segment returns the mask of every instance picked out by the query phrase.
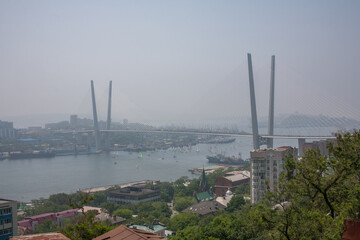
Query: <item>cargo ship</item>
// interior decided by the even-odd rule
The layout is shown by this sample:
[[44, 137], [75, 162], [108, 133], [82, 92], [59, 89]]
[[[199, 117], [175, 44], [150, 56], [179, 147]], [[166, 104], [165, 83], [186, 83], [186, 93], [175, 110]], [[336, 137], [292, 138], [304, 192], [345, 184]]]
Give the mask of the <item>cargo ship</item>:
[[234, 165], [238, 165], [245, 164], [245, 161], [241, 158], [241, 154], [239, 154], [239, 157], [234, 157], [236, 156], [229, 157], [222, 154], [218, 154], [214, 156], [207, 156], [206, 158], [208, 159], [209, 163], [223, 164]]
[[221, 137], [216, 137], [214, 138], [213, 138], [207, 141], [208, 144], [225, 144], [234, 142], [236, 140], [235, 138]]

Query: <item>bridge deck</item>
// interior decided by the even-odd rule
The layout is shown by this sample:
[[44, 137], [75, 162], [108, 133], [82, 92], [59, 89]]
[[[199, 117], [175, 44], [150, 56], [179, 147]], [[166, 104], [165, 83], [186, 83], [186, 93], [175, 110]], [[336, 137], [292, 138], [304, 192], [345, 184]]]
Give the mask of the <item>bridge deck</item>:
[[[137, 130], [100, 130], [100, 132], [123, 132], [144, 133], [161, 133], [168, 134], [166, 133], [175, 134], [183, 134], [204, 135], [227, 136], [238, 137], [252, 137], [253, 135], [249, 133], [239, 133], [217, 132], [208, 132], [196, 131], [166, 130], [144, 130], [141, 129]], [[304, 136], [282, 135], [276, 135], [272, 136], [264, 135], [259, 135], [263, 138], [282, 139], [336, 139], [336, 137], [334, 136]], [[83, 131], [64, 131], [61, 133], [75, 133], [88, 132], [92, 132], [95, 130], [85, 130]]]

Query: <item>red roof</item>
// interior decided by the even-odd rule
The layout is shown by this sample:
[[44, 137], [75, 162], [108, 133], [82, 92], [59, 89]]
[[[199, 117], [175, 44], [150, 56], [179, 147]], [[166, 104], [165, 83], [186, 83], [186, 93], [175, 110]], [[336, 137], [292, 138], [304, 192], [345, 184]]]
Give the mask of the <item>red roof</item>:
[[141, 240], [145, 239], [152, 240], [165, 239], [153, 233], [137, 229], [131, 229], [125, 226], [122, 225], [98, 237], [93, 239], [94, 240]]
[[40, 223], [45, 220], [50, 219], [54, 221], [57, 219], [56, 214], [54, 213], [44, 213], [46, 214], [42, 214], [30, 217], [26, 217], [25, 219], [31, 219], [33, 221], [38, 221]]
[[18, 226], [25, 227], [31, 227], [31, 221], [29, 220], [23, 220], [18, 222]]
[[75, 216], [78, 212], [79, 209], [69, 209], [71, 210], [66, 210], [61, 212], [57, 212], [56, 215], [59, 216], [63, 217], [64, 218]]
[[360, 235], [360, 220], [345, 220], [344, 223], [344, 232], [342, 236], [342, 240], [358, 240]]
[[62, 234], [60, 233], [46, 233], [44, 234], [36, 234], [32, 235], [16, 236], [9, 238], [12, 240], [71, 240]]

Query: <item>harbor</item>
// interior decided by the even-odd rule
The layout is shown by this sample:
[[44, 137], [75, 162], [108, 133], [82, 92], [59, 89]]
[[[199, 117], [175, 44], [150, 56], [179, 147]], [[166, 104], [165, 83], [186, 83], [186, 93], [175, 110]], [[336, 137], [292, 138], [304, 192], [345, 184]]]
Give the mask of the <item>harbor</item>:
[[244, 157], [247, 157], [252, 147], [248, 137], [238, 137], [234, 142], [226, 144], [198, 144], [190, 150], [187, 146], [182, 152], [180, 148], [144, 152], [140, 158], [140, 153], [120, 151], [104, 152], [100, 154], [81, 155], [59, 156], [51, 158], [15, 159], [5, 159], [0, 161], [0, 190], [3, 198], [13, 199], [24, 202], [28, 202], [33, 199], [46, 198], [53, 194], [62, 192], [67, 193], [77, 192], [80, 189], [90, 189], [93, 191], [104, 189], [108, 186], [121, 185], [150, 179], [156, 181], [167, 181], [172, 182], [183, 176], [194, 178], [198, 176], [189, 172], [189, 169], [207, 167], [215, 164], [210, 164], [206, 158], [207, 154], [212, 154], [216, 151], [221, 152], [226, 152], [232, 155], [243, 152]]

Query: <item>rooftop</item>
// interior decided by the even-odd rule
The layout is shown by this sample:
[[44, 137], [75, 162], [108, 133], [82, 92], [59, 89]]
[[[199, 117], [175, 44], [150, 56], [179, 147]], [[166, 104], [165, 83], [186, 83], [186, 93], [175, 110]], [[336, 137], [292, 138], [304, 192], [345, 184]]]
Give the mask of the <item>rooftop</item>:
[[279, 152], [287, 151], [287, 150], [292, 147], [288, 146], [280, 146], [282, 147], [272, 148], [265, 148], [261, 149], [251, 150], [251, 152], [265, 152], [271, 150]]
[[228, 203], [229, 203], [231, 199], [234, 195], [229, 195], [231, 196], [218, 197], [217, 196], [216, 201], [226, 207]]
[[227, 176], [229, 176], [233, 175], [242, 174], [250, 177], [250, 172], [246, 170], [242, 170], [244, 171], [234, 171], [228, 172], [224, 175]]
[[129, 187], [128, 188], [124, 188], [116, 190], [110, 191], [109, 195], [122, 195], [141, 196], [150, 194], [155, 193], [160, 191], [156, 189], [141, 188]]
[[153, 233], [137, 229], [132, 229], [122, 225], [104, 234], [93, 239], [94, 240], [126, 240], [140, 240], [145, 239], [150, 240], [165, 239]]
[[155, 233], [156, 232], [160, 231], [164, 229], [166, 229], [166, 227], [160, 224], [154, 224], [152, 228], [148, 227], [150, 226], [142, 225], [132, 225], [128, 227], [130, 228], [137, 229], [141, 230]]
[[0, 204], [6, 204], [10, 202], [17, 202], [13, 200], [3, 199], [0, 198]]
[[231, 181], [232, 182], [241, 181], [239, 180], [249, 179], [250, 177], [251, 176], [247, 176], [244, 174], [238, 174], [234, 175], [223, 177]]
[[[84, 212], [93, 211], [97, 211], [99, 215], [102, 211], [101, 212], [101, 208], [88, 206], [83, 206], [83, 208]], [[78, 209], [78, 212], [81, 213], [82, 211], [82, 209]]]
[[201, 215], [201, 216], [216, 212], [216, 211], [225, 209], [225, 206], [215, 201], [202, 201], [204, 202], [200, 202], [189, 207], [182, 211], [183, 212], [192, 212]]
[[30, 235], [18, 236], [10, 237], [10, 239], [15, 240], [71, 240], [62, 234], [60, 233], [44, 233], [42, 234], [36, 234]]
[[199, 201], [203, 201], [210, 200], [214, 199], [214, 195], [208, 191], [206, 191], [204, 192], [196, 193], [196, 197]]

